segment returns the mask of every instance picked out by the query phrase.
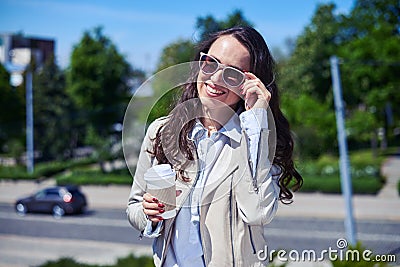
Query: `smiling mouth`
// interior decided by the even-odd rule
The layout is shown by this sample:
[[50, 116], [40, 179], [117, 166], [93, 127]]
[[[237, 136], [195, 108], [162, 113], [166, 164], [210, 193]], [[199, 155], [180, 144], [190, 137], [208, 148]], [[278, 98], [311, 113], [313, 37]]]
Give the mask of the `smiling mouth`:
[[204, 85], [206, 85], [206, 89], [208, 94], [212, 96], [218, 96], [222, 95], [226, 93], [225, 91], [219, 90], [214, 86], [211, 85], [207, 83]]

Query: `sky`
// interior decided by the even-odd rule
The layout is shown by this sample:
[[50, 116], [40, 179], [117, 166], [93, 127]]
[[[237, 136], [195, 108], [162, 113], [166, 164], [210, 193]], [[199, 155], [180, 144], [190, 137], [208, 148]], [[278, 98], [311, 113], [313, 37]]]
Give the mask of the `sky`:
[[172, 42], [182, 39], [193, 39], [196, 35], [195, 29], [196, 19], [201, 16], [211, 15], [219, 20], [223, 20], [236, 9], [240, 9], [246, 17], [264, 37], [270, 49], [279, 48], [285, 52], [285, 39], [290, 38], [296, 38], [310, 22], [318, 4], [324, 4], [332, 2], [336, 5], [336, 12], [348, 14], [354, 5], [354, 0], [338, 0], [334, 1], [320, 0], [235, 0], [228, 1], [214, 0], [192, 1], [188, 0], [154, 1], [146, 0], [49, 0], [0, 0], [0, 33], [14, 33], [21, 32], [27, 36], [54, 39], [56, 43], [56, 55], [57, 63], [63, 68], [67, 67], [73, 47], [78, 44], [84, 32], [99, 26], [103, 26], [103, 32], [117, 47], [119, 52], [126, 56], [127, 61], [134, 67], [150, 72], [154, 70], [163, 48]]

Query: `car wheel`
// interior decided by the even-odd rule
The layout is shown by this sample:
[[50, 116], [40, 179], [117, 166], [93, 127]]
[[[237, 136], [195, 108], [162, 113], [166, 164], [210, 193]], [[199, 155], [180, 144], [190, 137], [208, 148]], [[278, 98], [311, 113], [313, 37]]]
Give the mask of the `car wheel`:
[[53, 216], [56, 218], [60, 218], [65, 214], [65, 210], [61, 207], [59, 205], [55, 205], [53, 208]]
[[16, 206], [16, 211], [18, 215], [24, 216], [27, 212], [28, 211], [26, 205], [21, 203], [17, 203]]

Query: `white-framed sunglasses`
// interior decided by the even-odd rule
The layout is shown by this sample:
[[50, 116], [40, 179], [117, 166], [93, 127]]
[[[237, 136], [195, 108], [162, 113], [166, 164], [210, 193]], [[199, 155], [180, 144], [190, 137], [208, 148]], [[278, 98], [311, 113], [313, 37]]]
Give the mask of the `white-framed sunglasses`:
[[199, 67], [203, 74], [207, 75], [211, 75], [215, 73], [220, 69], [222, 69], [222, 78], [225, 84], [231, 87], [238, 87], [243, 84], [246, 78], [244, 71], [238, 69], [230, 66], [227, 66], [221, 63], [216, 59], [210, 55], [206, 54], [207, 53], [200, 52]]

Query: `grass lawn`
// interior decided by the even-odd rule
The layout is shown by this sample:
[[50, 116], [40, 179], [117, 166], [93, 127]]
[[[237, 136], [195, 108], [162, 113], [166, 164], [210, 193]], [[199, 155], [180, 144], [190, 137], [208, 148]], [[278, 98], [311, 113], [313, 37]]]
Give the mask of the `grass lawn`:
[[100, 185], [119, 184], [123, 184], [130, 185], [132, 182], [132, 178], [127, 170], [122, 170], [114, 171], [109, 173], [105, 173], [98, 169], [83, 169], [79, 168], [81, 169], [72, 170], [55, 176], [58, 185], [65, 185], [69, 184], [82, 185]]
[[[328, 155], [324, 155], [315, 160], [306, 160], [302, 162], [298, 162], [297, 166], [304, 179], [303, 187], [300, 190], [300, 192], [309, 192], [336, 193], [341, 193], [341, 187], [339, 161], [339, 157]], [[370, 150], [364, 150], [360, 151], [354, 151], [349, 154], [350, 162], [350, 172], [352, 183], [353, 193], [358, 194], [377, 194], [385, 182], [385, 178], [380, 175], [380, 167], [385, 159], [385, 155], [380, 155], [376, 158], [374, 158]]]

